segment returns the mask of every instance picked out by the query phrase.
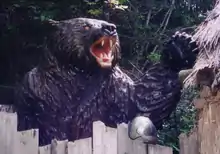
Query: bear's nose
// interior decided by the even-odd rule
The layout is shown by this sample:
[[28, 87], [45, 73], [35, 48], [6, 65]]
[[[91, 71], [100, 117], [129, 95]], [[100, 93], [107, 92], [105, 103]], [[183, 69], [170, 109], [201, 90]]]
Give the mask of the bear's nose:
[[116, 25], [108, 23], [102, 23], [102, 30], [104, 33], [104, 34], [112, 36], [116, 34]]

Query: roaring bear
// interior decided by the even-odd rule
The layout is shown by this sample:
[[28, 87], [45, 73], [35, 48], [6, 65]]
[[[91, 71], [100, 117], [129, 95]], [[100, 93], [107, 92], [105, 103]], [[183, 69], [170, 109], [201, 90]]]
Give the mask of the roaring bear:
[[[89, 137], [92, 135], [92, 125], [93, 121], [100, 120], [110, 127], [115, 127], [121, 122], [130, 123], [131, 132], [134, 127], [139, 129], [137, 124], [144, 118], [138, 118], [132, 122], [135, 117], [145, 117], [145, 123], [142, 131], [143, 135], [147, 136], [148, 142], [154, 142], [156, 137], [156, 129], [161, 128], [164, 119], [166, 119], [175, 108], [180, 98], [181, 92], [181, 84], [178, 78], [179, 69], [192, 67], [196, 54], [192, 52], [195, 47], [189, 42], [193, 42], [191, 36], [183, 34], [177, 34], [172, 37], [170, 41], [166, 44], [162, 54], [161, 62], [153, 65], [137, 80], [133, 80], [119, 68], [118, 62], [120, 59], [120, 45], [116, 27], [114, 24], [100, 20], [85, 18], [75, 18], [70, 20], [56, 21], [50, 20], [48, 24], [50, 32], [45, 41], [45, 55], [38, 65], [24, 76], [24, 81], [16, 88], [15, 104], [15, 108], [18, 115], [18, 130], [25, 130], [35, 128], [39, 128], [40, 145], [50, 144], [52, 139], [62, 140], [67, 139], [71, 141], [78, 139]], [[132, 132], [130, 136], [132, 139]]]

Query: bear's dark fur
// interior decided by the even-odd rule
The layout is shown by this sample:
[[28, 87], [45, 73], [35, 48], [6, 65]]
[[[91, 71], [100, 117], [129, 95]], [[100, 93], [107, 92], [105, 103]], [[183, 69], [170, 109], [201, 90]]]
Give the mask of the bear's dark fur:
[[[19, 123], [18, 130], [25, 130], [38, 127], [40, 136], [40, 145], [50, 144], [51, 140], [54, 138], [61, 140], [67, 139], [71, 141], [91, 136], [92, 130], [92, 122], [96, 120], [102, 120], [107, 126], [115, 127], [118, 123], [131, 121], [137, 115], [141, 115], [148, 116], [157, 128], [160, 128], [164, 119], [168, 117], [175, 107], [180, 98], [181, 85], [178, 79], [178, 70], [171, 69], [169, 62], [163, 61], [150, 67], [139, 80], [134, 81], [127, 75], [121, 71], [117, 63], [120, 57], [120, 47], [118, 37], [114, 48], [114, 58], [111, 69], [103, 69], [98, 66], [96, 61], [89, 52], [90, 45], [102, 35], [102, 26], [111, 24], [104, 21], [84, 18], [77, 18], [63, 21], [51, 21], [50, 24], [52, 32], [47, 38], [45, 46], [45, 58], [40, 62], [38, 66], [26, 74], [23, 81], [16, 90], [15, 107], [18, 114]], [[180, 49], [181, 55], [177, 54], [180, 59], [179, 64], [185, 62], [187, 55], [191, 54], [192, 50], [187, 44], [186, 51], [185, 47]], [[166, 56], [170, 57], [175, 60], [175, 48], [168, 52], [170, 48], [178, 37], [174, 36], [166, 47]], [[91, 30], [85, 31], [82, 27], [89, 24]]]

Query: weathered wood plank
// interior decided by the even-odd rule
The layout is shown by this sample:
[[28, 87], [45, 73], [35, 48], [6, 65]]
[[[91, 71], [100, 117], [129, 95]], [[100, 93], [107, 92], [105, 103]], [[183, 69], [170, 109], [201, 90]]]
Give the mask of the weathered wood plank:
[[18, 141], [19, 141], [17, 145], [17, 150], [20, 152], [18, 153], [25, 154], [38, 154], [38, 149], [39, 143], [38, 145], [39, 139], [39, 133], [38, 129], [33, 129], [25, 131], [17, 132], [18, 136]]
[[180, 133], [179, 139], [180, 153], [181, 154], [187, 154], [187, 150], [188, 152], [187, 148], [188, 149], [187, 146], [188, 143], [186, 142], [188, 142], [187, 137], [188, 136], [184, 133], [182, 133], [181, 135]]
[[16, 149], [16, 145], [18, 141], [17, 138], [17, 115], [13, 113], [0, 112], [0, 153], [3, 154], [15, 154], [17, 153]]
[[117, 129], [108, 127], [106, 127], [106, 132], [104, 132], [103, 141], [104, 139], [104, 149], [105, 153], [103, 154], [117, 154]]
[[194, 129], [189, 135], [189, 136], [185, 134], [184, 133], [180, 134], [179, 139], [180, 150], [180, 154], [197, 154], [199, 153], [198, 138], [197, 129]]
[[147, 151], [147, 145], [142, 142], [144, 141], [140, 140], [136, 139], [138, 140], [134, 140], [133, 143], [132, 152], [136, 154], [148, 154]]
[[164, 146], [158, 145], [153, 145], [149, 144], [148, 147], [148, 154], [173, 154], [173, 152], [172, 148]]
[[51, 154], [51, 145], [45, 145], [47, 146], [43, 146], [39, 147], [38, 152], [38, 154]]
[[146, 148], [147, 150], [147, 145], [142, 142], [143, 141], [136, 139], [138, 140], [131, 140], [128, 136], [128, 128], [127, 124], [123, 123], [119, 125], [118, 126], [118, 154], [125, 154], [123, 153], [130, 154], [147, 154]]
[[95, 121], [97, 122], [93, 122], [93, 154], [104, 154], [105, 151], [104, 146], [104, 135], [106, 128], [104, 124], [105, 123], [103, 123], [100, 121]]
[[128, 131], [127, 124], [123, 123], [117, 126], [118, 135], [117, 133], [117, 141], [118, 145], [117, 146], [117, 150], [118, 154], [133, 154], [133, 144], [132, 140], [128, 137]]
[[93, 154], [117, 154], [117, 129], [104, 126], [106, 125], [100, 121], [98, 121], [93, 123]]
[[84, 139], [78, 140], [74, 142], [68, 142], [68, 154], [92, 154], [92, 138], [88, 138]]
[[67, 154], [67, 146], [68, 140], [60, 141], [58, 141], [54, 139], [54, 140], [51, 141], [51, 154]]

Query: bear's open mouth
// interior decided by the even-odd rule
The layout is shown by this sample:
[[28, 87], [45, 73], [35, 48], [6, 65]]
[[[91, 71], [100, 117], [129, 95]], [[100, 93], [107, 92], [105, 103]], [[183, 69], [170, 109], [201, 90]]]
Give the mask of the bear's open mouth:
[[93, 43], [91, 47], [90, 48], [90, 53], [95, 57], [97, 62], [98, 62], [100, 66], [106, 68], [106, 67], [110, 67], [112, 66], [112, 62], [114, 58], [113, 50], [112, 50], [116, 42], [116, 38], [114, 37], [109, 37], [103, 36], [105, 37], [102, 37]]

